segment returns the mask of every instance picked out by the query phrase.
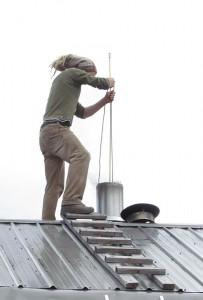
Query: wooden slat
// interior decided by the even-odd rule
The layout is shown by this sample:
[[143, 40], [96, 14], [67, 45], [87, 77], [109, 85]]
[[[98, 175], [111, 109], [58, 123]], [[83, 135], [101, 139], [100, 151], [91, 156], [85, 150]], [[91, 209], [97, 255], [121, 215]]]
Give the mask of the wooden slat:
[[106, 244], [113, 245], [120, 244], [118, 245], [124, 244], [128, 244], [128, 245], [132, 244], [132, 240], [127, 238], [116, 238], [102, 237], [104, 238], [100, 237], [87, 237], [87, 242], [93, 244]]
[[124, 256], [108, 255], [108, 253], [105, 257], [105, 261], [109, 263], [120, 263], [137, 264], [152, 264], [153, 262], [154, 261], [150, 258], [143, 257], [129, 256]]
[[152, 275], [152, 280], [156, 282], [158, 286], [165, 290], [173, 290], [175, 288], [175, 284], [170, 280], [170, 278], [165, 275]]
[[80, 229], [79, 232], [82, 236], [94, 236], [111, 237], [122, 237], [124, 232], [120, 231], [104, 230], [92, 229]]
[[117, 274], [119, 281], [123, 284], [125, 288], [129, 289], [136, 288], [138, 284], [138, 282], [133, 274], [118, 274], [115, 271], [116, 267], [120, 264], [112, 263], [110, 264], [105, 262], [105, 258], [104, 260], [105, 255], [101, 254], [99, 256], [102, 260], [103, 261], [103, 265], [108, 265], [108, 269], [109, 268], [112, 270], [113, 274]]
[[67, 219], [84, 219], [99, 220], [106, 220], [107, 216], [102, 214], [97, 213], [85, 214], [79, 214], [69, 213], [65, 213], [63, 217]]
[[139, 284], [137, 280], [131, 275], [126, 274], [123, 274], [119, 275], [119, 276], [122, 281], [122, 283], [126, 289], [135, 289], [138, 285]]
[[161, 268], [157, 268], [141, 267], [122, 266], [121, 266], [117, 267], [116, 268], [116, 272], [119, 274], [139, 274], [156, 275], [164, 275], [166, 274], [166, 270]]
[[95, 251], [98, 253], [110, 253], [108, 254], [112, 253], [113, 255], [113, 253], [128, 254], [141, 254], [141, 251], [143, 251], [139, 248], [120, 246], [95, 246]]
[[86, 221], [72, 220], [71, 223], [72, 226], [77, 227], [83, 227], [100, 228], [113, 228], [114, 226], [114, 224], [110, 222], [106, 221]]

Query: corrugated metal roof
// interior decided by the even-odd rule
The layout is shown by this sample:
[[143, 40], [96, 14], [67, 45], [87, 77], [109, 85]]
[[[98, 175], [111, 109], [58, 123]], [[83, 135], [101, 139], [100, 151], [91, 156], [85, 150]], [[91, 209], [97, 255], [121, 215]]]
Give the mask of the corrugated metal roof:
[[47, 224], [39, 222], [30, 223], [24, 222], [0, 222], [0, 286], [7, 286], [37, 288], [77, 289], [114, 289], [121, 286], [111, 275], [107, 273], [85, 248], [79, 243], [77, 238], [72, 234], [65, 224], [56, 222]]
[[[0, 225], [0, 287], [22, 287], [38, 289], [79, 290], [83, 289], [100, 290], [126, 290], [116, 276], [105, 267], [112, 264], [104, 262], [103, 265], [96, 255], [89, 247], [87, 242], [81, 240], [69, 226], [62, 221], [49, 222], [18, 220], [20, 221], [8, 220], [1, 220]], [[203, 226], [146, 224], [130, 224], [122, 222], [115, 222], [114, 226], [118, 231], [122, 231], [127, 239], [131, 239], [134, 247], [138, 247], [142, 249], [142, 256], [153, 258], [153, 265], [158, 268], [163, 268], [167, 271], [165, 277], [175, 284], [175, 288], [166, 294], [172, 295], [180, 291], [186, 294], [203, 294]], [[145, 291], [164, 292], [154, 275], [138, 273], [129, 275], [139, 283], [134, 291]], [[121, 265], [126, 267], [126, 262]]]
[[179, 293], [156, 292], [122, 291], [110, 291], [92, 290], [84, 291], [76, 290], [78, 291], [68, 290], [44, 290], [28, 289], [6, 288], [1, 288], [0, 293], [1, 291], [1, 300], [29, 300], [27, 299], [38, 300], [40, 299], [47, 300], [96, 300], [94, 299], [101, 300], [161, 300], [202, 300], [202, 294], [190, 293], [185, 294]]
[[[196, 226], [191, 227], [187, 226], [154, 225], [135, 226], [129, 226], [121, 227], [124, 233], [133, 240], [133, 243], [142, 248], [145, 254], [152, 257], [158, 266], [162, 266], [167, 270], [167, 275], [176, 285], [177, 290], [181, 290], [189, 292], [203, 292], [203, 228]], [[143, 288], [146, 284], [146, 278], [143, 278]]]

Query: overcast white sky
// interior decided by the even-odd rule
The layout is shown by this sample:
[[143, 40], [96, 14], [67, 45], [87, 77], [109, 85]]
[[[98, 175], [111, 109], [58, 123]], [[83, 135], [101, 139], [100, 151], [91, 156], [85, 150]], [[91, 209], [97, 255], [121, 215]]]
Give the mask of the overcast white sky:
[[[198, 0], [82, 0], [0, 0], [0, 54], [1, 58], [0, 89], [1, 116], [0, 121], [1, 130], [0, 167], [0, 219], [40, 219], [42, 201], [45, 183], [43, 157], [40, 152], [38, 141], [39, 131], [51, 83], [49, 64], [60, 55], [72, 53], [89, 57], [94, 61], [98, 69], [98, 76], [108, 77], [108, 52], [112, 55], [111, 64], [112, 74], [116, 81], [116, 98], [113, 104], [114, 181], [122, 183], [124, 188], [124, 207], [136, 203], [148, 202], [159, 206], [161, 212], [156, 221], [160, 223], [202, 223], [203, 179], [203, 0]], [[98, 176], [99, 147], [103, 110], [96, 115], [88, 120], [74, 120], [73, 130], [90, 152], [92, 157], [84, 203], [96, 206], [96, 187]], [[108, 181], [108, 109], [107, 107], [102, 155], [102, 171], [101, 182]], [[80, 101], [86, 107], [103, 97], [105, 92], [84, 86]], [[56, 213], [59, 220], [60, 202]]]

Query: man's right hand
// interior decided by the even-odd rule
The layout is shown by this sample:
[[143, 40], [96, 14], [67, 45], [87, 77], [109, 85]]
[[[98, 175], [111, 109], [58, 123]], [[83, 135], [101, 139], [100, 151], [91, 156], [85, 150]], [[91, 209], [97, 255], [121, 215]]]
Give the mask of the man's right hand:
[[115, 92], [113, 89], [112, 91], [108, 91], [105, 96], [104, 98], [105, 104], [110, 103], [114, 100], [115, 96]]

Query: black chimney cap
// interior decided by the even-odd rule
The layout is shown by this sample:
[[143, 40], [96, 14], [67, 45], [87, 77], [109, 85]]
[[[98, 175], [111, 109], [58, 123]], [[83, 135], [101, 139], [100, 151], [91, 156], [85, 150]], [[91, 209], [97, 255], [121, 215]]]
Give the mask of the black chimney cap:
[[126, 222], [131, 223], [135, 223], [133, 222], [140, 223], [154, 223], [154, 220], [158, 215], [160, 211], [158, 207], [154, 205], [145, 203], [137, 203], [139, 204], [134, 204], [130, 206], [129, 206], [123, 210], [122, 211], [120, 215]]

